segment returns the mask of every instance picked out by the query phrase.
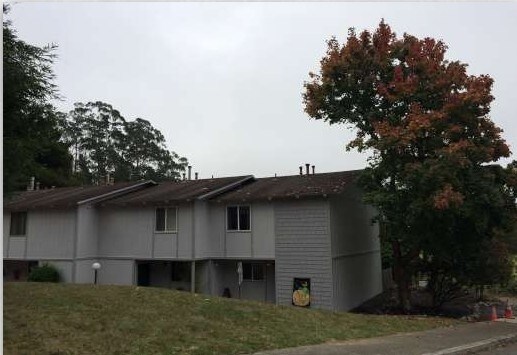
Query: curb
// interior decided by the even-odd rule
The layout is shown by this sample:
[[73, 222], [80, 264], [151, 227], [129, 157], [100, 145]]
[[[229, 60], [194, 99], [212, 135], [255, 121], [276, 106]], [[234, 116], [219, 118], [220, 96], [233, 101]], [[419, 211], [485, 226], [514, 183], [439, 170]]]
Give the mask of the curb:
[[483, 351], [488, 350], [495, 347], [512, 343], [517, 341], [517, 333], [512, 333], [514, 334], [503, 335], [472, 343], [450, 348], [441, 350], [436, 352], [422, 354], [425, 355], [461, 355], [474, 354]]

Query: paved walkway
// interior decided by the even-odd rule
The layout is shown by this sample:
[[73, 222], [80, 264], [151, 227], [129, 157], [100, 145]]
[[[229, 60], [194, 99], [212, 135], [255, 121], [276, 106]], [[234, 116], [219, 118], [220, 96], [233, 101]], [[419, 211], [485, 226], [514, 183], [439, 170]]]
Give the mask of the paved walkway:
[[452, 327], [435, 329], [428, 331], [412, 333], [407, 333], [375, 338], [341, 342], [335, 342], [316, 345], [276, 350], [257, 353], [255, 355], [352, 355], [398, 355], [402, 354], [413, 355], [419, 355], [470, 354], [476, 352], [480, 352], [504, 343], [517, 342], [517, 321], [511, 321], [505, 322], [500, 321], [496, 322], [487, 322], [471, 323]]

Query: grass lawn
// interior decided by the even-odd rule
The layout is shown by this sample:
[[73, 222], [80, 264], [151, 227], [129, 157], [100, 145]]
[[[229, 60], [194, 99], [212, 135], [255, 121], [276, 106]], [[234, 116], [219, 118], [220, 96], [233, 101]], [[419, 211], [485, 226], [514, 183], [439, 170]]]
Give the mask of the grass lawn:
[[162, 289], [125, 286], [102, 286], [28, 283], [4, 283], [4, 354], [235, 354], [250, 353], [261, 350], [320, 343], [333, 340], [343, 340], [384, 335], [400, 332], [415, 331], [450, 325], [456, 322], [448, 319], [393, 316], [380, 316], [339, 313], [270, 305], [262, 303], [210, 297]]

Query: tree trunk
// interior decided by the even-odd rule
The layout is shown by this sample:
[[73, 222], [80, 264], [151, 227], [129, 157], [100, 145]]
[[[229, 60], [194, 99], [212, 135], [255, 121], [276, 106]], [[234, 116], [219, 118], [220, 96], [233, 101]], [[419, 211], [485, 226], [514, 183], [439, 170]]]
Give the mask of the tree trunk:
[[395, 260], [394, 271], [394, 280], [397, 285], [398, 298], [399, 306], [406, 314], [411, 310], [410, 293], [410, 281], [406, 274], [405, 266], [401, 265], [400, 260]]
[[394, 264], [394, 280], [397, 285], [398, 296], [399, 306], [403, 311], [403, 312], [408, 313], [411, 309], [411, 302], [410, 298], [411, 294], [410, 288], [411, 282], [411, 272], [410, 263], [412, 259], [407, 259], [408, 256], [402, 256], [400, 244], [397, 240], [392, 243], [393, 250]]

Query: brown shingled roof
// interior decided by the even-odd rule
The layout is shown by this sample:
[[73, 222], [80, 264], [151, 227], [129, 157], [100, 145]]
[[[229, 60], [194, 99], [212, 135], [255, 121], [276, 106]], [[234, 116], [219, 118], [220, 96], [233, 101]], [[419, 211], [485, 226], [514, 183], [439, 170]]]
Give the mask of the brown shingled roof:
[[4, 201], [4, 210], [17, 211], [32, 209], [55, 208], [68, 208], [76, 206], [79, 203], [88, 200], [102, 197], [107, 194], [114, 195], [118, 193], [118, 190], [130, 190], [137, 187], [152, 184], [150, 181], [129, 182], [117, 183], [112, 185], [96, 186], [64, 187], [60, 188], [25, 191], [18, 194], [9, 199]]
[[177, 181], [168, 181], [159, 183], [157, 186], [120, 197], [107, 201], [102, 205], [112, 206], [119, 205], [137, 205], [148, 204], [152, 205], [161, 204], [166, 204], [170, 202], [188, 201], [200, 198], [208, 198], [212, 195], [226, 191], [226, 190], [239, 185], [254, 178], [249, 175], [247, 176], [228, 177], [220, 178]]
[[248, 184], [236, 190], [220, 196], [217, 200], [225, 202], [280, 199], [297, 198], [330, 195], [342, 193], [347, 186], [356, 180], [362, 170], [349, 171], [303, 175], [299, 175], [263, 178], [256, 179], [253, 183]]

